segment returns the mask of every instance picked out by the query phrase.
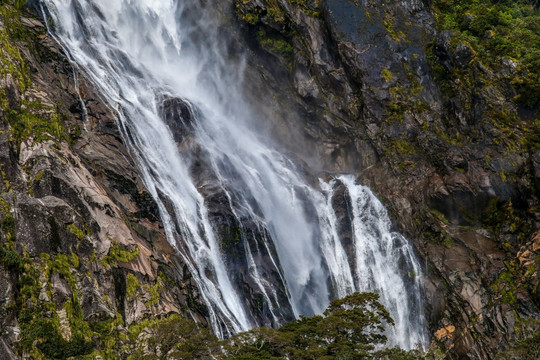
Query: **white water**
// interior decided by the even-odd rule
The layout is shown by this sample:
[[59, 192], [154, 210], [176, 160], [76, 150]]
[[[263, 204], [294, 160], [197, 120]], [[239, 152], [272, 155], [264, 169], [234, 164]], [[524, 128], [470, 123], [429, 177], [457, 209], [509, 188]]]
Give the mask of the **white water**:
[[[420, 288], [421, 271], [407, 242], [402, 236], [392, 231], [388, 216], [382, 205], [366, 187], [356, 184], [352, 176], [339, 176], [315, 188], [310, 185], [292, 161], [271, 146], [252, 129], [257, 115], [243, 99], [240, 87], [242, 68], [241, 54], [229, 54], [226, 42], [219, 40], [222, 31], [211, 18], [215, 4], [202, 5], [196, 0], [44, 0], [55, 24], [55, 34], [77, 64], [95, 84], [118, 115], [118, 123], [124, 138], [136, 156], [145, 184], [158, 204], [168, 239], [184, 258], [206, 304], [214, 332], [221, 337], [259, 325], [277, 325], [288, 315], [321, 313], [333, 298], [342, 297], [355, 291], [373, 291], [378, 293], [397, 324], [389, 335], [391, 343], [407, 348], [426, 341]], [[240, 258], [224, 257], [224, 246], [217, 230], [207, 197], [213, 190], [223, 194], [240, 231]], [[164, 98], [179, 98], [184, 100], [192, 111], [193, 119], [176, 119], [183, 122], [185, 141], [177, 144], [168, 126], [162, 119], [162, 102]], [[341, 186], [345, 186], [351, 239], [347, 242], [340, 238], [340, 227], [333, 203], [335, 192]], [[248, 279], [252, 291], [262, 296], [264, 311], [254, 309], [247, 300], [249, 294], [237, 279]], [[193, 169], [203, 167], [202, 175]]]

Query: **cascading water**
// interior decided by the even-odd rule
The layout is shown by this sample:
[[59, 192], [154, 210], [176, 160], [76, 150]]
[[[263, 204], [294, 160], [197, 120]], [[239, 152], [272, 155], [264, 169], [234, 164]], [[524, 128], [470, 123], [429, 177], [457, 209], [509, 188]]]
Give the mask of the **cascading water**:
[[[230, 54], [226, 42], [220, 40], [222, 31], [212, 19], [212, 8], [217, 5], [195, 0], [44, 0], [55, 25], [54, 35], [100, 91], [118, 116], [119, 128], [137, 160], [146, 186], [157, 202], [169, 241], [182, 256], [196, 282], [207, 307], [214, 332], [222, 337], [260, 325], [278, 326], [285, 318], [322, 312], [331, 300], [358, 291], [376, 291], [397, 323], [389, 335], [391, 343], [407, 348], [426, 341], [420, 285], [421, 271], [407, 242], [402, 236], [392, 231], [386, 211], [369, 189], [357, 184], [352, 176], [338, 176], [313, 187], [297, 166], [254, 131], [252, 124], [257, 115], [243, 99], [241, 90], [242, 54]], [[254, 305], [254, 297], [261, 299]]]

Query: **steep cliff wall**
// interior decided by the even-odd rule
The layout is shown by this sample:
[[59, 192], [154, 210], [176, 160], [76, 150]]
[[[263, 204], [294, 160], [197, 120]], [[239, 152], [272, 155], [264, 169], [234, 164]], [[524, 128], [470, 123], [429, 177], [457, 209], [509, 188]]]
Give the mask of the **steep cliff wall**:
[[90, 353], [95, 350], [112, 357], [127, 338], [128, 328], [146, 320], [176, 313], [205, 322], [205, 309], [198, 299], [196, 286], [166, 240], [156, 205], [144, 187], [128, 151], [122, 144], [113, 113], [72, 66], [59, 46], [47, 33], [45, 27], [33, 14], [2, 2], [0, 6], [0, 165], [1, 169], [0, 196], [0, 358], [61, 358]]
[[[519, 324], [539, 316], [538, 280], [540, 164], [537, 88], [527, 60], [480, 51], [503, 30], [499, 24], [475, 36], [461, 28], [482, 17], [470, 11], [462, 18], [450, 11], [453, 2], [398, 1], [383, 4], [370, 1], [325, 0], [321, 1], [237, 0], [235, 6], [241, 33], [251, 48], [245, 87], [275, 123], [267, 126], [300, 158], [317, 162], [321, 173], [346, 171], [356, 173], [387, 205], [399, 230], [414, 242], [425, 267], [429, 324], [434, 343], [452, 358], [491, 358], [507, 345]], [[1, 122], [0, 269], [0, 351], [8, 357], [57, 358], [93, 353], [107, 354], [130, 353], [138, 335], [144, 340], [157, 335], [148, 329], [154, 320], [175, 312], [205, 322], [205, 310], [190, 276], [165, 239], [159, 216], [117, 131], [114, 116], [80, 73], [77, 79], [71, 64], [35, 16], [4, 1], [0, 3], [0, 118]], [[175, 317], [166, 328], [182, 337], [194, 328]], [[201, 337], [200, 347], [215, 339]], [[308, 141], [290, 141], [299, 136]], [[459, 17], [459, 26], [450, 21]], [[539, 48], [532, 40], [529, 48]]]
[[[384, 200], [400, 230], [413, 241], [425, 265], [427, 309], [433, 340], [454, 358], [492, 358], [514, 335], [514, 327], [528, 317], [539, 317], [538, 264], [539, 127], [537, 66], [533, 59], [538, 50], [537, 25], [538, 11], [533, 4], [497, 4], [487, 1], [465, 9], [455, 2], [390, 1], [384, 2], [338, 0], [302, 1], [239, 0], [235, 2], [238, 17], [252, 46], [254, 64], [266, 59], [267, 70], [262, 72], [268, 86], [264, 97], [302, 114], [298, 124], [307, 138], [318, 144], [320, 158], [332, 159], [321, 166], [324, 171], [353, 171]], [[512, 52], [498, 43], [510, 43], [518, 50]], [[278, 97], [284, 89], [290, 89], [291, 98]]]

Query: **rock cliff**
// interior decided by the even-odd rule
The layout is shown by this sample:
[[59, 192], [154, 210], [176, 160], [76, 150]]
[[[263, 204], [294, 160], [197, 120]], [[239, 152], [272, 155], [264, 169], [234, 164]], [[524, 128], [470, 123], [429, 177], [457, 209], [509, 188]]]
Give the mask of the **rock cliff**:
[[[0, 358], [64, 358], [75, 355], [74, 349], [86, 348], [99, 350], [101, 354], [112, 354], [121, 344], [122, 335], [127, 333], [130, 326], [174, 313], [205, 323], [205, 308], [198, 297], [196, 286], [174, 250], [166, 240], [157, 207], [145, 188], [128, 150], [122, 143], [115, 121], [114, 110], [109, 109], [68, 60], [63, 51], [33, 14], [3, 3], [0, 7], [0, 163], [2, 180], [0, 184], [0, 265]], [[34, 343], [35, 339], [46, 333], [50, 340], [44, 345]]]
[[[321, 176], [338, 172], [353, 172], [383, 200], [399, 230], [413, 242], [424, 265], [426, 309], [433, 343], [451, 358], [490, 359], [507, 347], [520, 323], [540, 316], [538, 286], [540, 165], [539, 116], [534, 84], [522, 79], [535, 77], [517, 59], [501, 55], [489, 62], [472, 39], [443, 25], [449, 16], [441, 2], [413, 0], [384, 2], [337, 0], [237, 0], [220, 6], [233, 5], [237, 18], [229, 23], [240, 45], [250, 48], [245, 88], [273, 122], [268, 128], [298, 157], [316, 164]], [[165, 238], [156, 205], [144, 187], [130, 153], [123, 144], [115, 122], [115, 109], [109, 109], [48, 33], [43, 23], [16, 2], [0, 2], [0, 159], [2, 180], [0, 184], [0, 351], [7, 358], [65, 358], [82, 348], [111, 356], [153, 336], [149, 324], [173, 313], [205, 323], [205, 308], [187, 269]], [[164, 112], [184, 110], [170, 98], [164, 102]], [[48, 343], [34, 344], [34, 339], [44, 332], [52, 334]], [[476, 20], [470, 13], [458, 21], [466, 26]], [[221, 217], [218, 193], [213, 207], [216, 217]], [[490, 41], [491, 33], [480, 34], [481, 41]], [[235, 229], [223, 228], [233, 237]], [[342, 231], [349, 227], [344, 218]]]
[[[492, 358], [515, 336], [514, 329], [523, 319], [539, 317], [538, 270], [538, 158], [540, 153], [538, 139], [538, 83], [534, 79], [535, 68], [527, 64], [525, 54], [520, 61], [504, 56], [504, 51], [487, 55], [479, 52], [492, 46], [488, 37], [504, 30], [501, 19], [486, 27], [486, 35], [477, 36], [467, 21], [479, 21], [492, 3], [487, 1], [481, 13], [471, 8], [462, 20], [453, 2], [403, 1], [384, 2], [337, 0], [303, 1], [237, 0], [236, 10], [245, 35], [251, 40], [253, 63], [266, 61], [267, 69], [262, 71], [267, 87], [265, 98], [302, 114], [296, 121], [302, 135], [318, 144], [319, 158], [330, 160], [321, 165], [321, 170], [354, 172], [381, 197], [389, 209], [397, 226], [415, 245], [425, 267], [427, 311], [433, 341], [453, 358]], [[445, 22], [456, 16], [455, 30], [445, 30]], [[526, 92], [517, 78], [532, 79]], [[290, 90], [290, 98], [279, 97], [284, 88]], [[523, 6], [535, 15], [532, 3]]]

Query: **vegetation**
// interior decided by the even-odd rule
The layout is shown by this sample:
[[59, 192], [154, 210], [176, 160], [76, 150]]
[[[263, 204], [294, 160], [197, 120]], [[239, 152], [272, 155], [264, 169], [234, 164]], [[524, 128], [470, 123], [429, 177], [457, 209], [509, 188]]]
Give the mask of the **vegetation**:
[[500, 68], [503, 57], [516, 62], [517, 75], [513, 76], [511, 80], [517, 91], [516, 100], [524, 106], [533, 107], [540, 105], [540, 11], [536, 1], [526, 0], [475, 0], [471, 1], [447, 0], [435, 0], [433, 4], [438, 24], [441, 29], [458, 31], [457, 36], [453, 41], [453, 47], [462, 42], [470, 45], [481, 62], [493, 69]]
[[219, 341], [207, 328], [200, 327], [194, 322], [183, 318], [179, 315], [172, 315], [164, 319], [150, 320], [139, 323], [130, 327], [129, 332], [130, 340], [135, 341], [143, 331], [150, 335], [137, 345], [134, 352], [126, 358], [129, 360], [172, 359], [204, 359], [208, 358], [219, 351], [218, 345]]
[[76, 225], [72, 224], [69, 224], [67, 227], [68, 230], [77, 237], [78, 240], [83, 240], [85, 236], [85, 234], [83, 230], [79, 229]]
[[496, 358], [498, 360], [512, 360], [516, 359], [525, 360], [535, 360], [540, 358], [540, 320], [532, 318], [527, 318], [519, 321], [516, 325], [516, 337], [511, 341], [511, 345], [509, 349], [498, 354]]
[[[239, 19], [248, 24], [255, 39], [262, 49], [282, 60], [292, 69], [294, 52], [293, 46], [293, 42], [296, 36], [295, 24], [283, 9], [281, 4], [276, 0], [270, 0], [266, 2], [265, 7], [256, 6], [247, 0], [236, 0], [236, 12]], [[294, 0], [289, 3], [303, 11], [306, 15], [316, 17], [320, 16], [318, 1], [298, 0]]]
[[320, 17], [321, 13], [319, 9], [320, 7], [320, 0], [289, 0], [290, 4], [297, 6], [300, 9], [307, 15], [313, 17]]
[[375, 345], [386, 343], [386, 337], [383, 333], [385, 325], [393, 325], [393, 321], [389, 314], [378, 301], [378, 295], [371, 293], [357, 293], [340, 300], [336, 300], [332, 302], [322, 316], [303, 317], [300, 319], [286, 324], [277, 330], [259, 328], [249, 332], [240, 334], [232, 338], [225, 349], [230, 359], [274, 359], [278, 358], [307, 359], [365, 358], [372, 357]]
[[134, 274], [130, 273], [129, 273], [126, 278], [126, 295], [128, 298], [132, 298], [140, 287], [140, 284], [137, 278]]
[[165, 319], [144, 321], [129, 328], [130, 338], [134, 341], [141, 338], [142, 331], [150, 335], [137, 345], [136, 350], [127, 358], [131, 360], [154, 359], [198, 359], [207, 358], [239, 360], [316, 359], [385, 359], [392, 360], [435, 359], [435, 353], [426, 354], [420, 351], [405, 351], [397, 348], [380, 350], [378, 346], [386, 343], [386, 337], [383, 333], [386, 326], [391, 326], [393, 321], [388, 313], [378, 301], [378, 295], [371, 293], [357, 293], [342, 299], [333, 301], [322, 316], [305, 317], [289, 323], [278, 329], [258, 328], [239, 334], [220, 342], [205, 328], [198, 328], [195, 324], [177, 315], [173, 315]]
[[293, 56], [293, 48], [287, 38], [282, 35], [271, 32], [268, 33], [264, 30], [259, 30], [256, 35], [256, 38], [262, 47], [275, 55], [283, 57], [288, 63], [292, 62]]
[[383, 69], [381, 73], [381, 75], [385, 81], [386, 82], [390, 82], [394, 77], [391, 71], [387, 69]]
[[103, 264], [111, 266], [116, 262], [125, 263], [129, 263], [135, 259], [139, 254], [139, 248], [135, 246], [135, 249], [130, 251], [125, 249], [115, 241], [112, 241], [112, 244], [106, 257], [102, 261]]
[[0, 17], [3, 21], [0, 31], [0, 76], [7, 79], [11, 78], [15, 88], [8, 86], [0, 89], [0, 108], [10, 125], [11, 139], [18, 144], [30, 137], [35, 141], [51, 140], [56, 141], [71, 141], [66, 129], [64, 116], [53, 107], [43, 105], [38, 99], [26, 98], [27, 90], [31, 87], [30, 68], [23, 56], [19, 45], [22, 41], [29, 48], [39, 52], [36, 43], [38, 38], [44, 30], [29, 29], [22, 25], [20, 20], [21, 10], [26, 4], [25, 0], [3, 1], [13, 6], [3, 4], [0, 8]]

